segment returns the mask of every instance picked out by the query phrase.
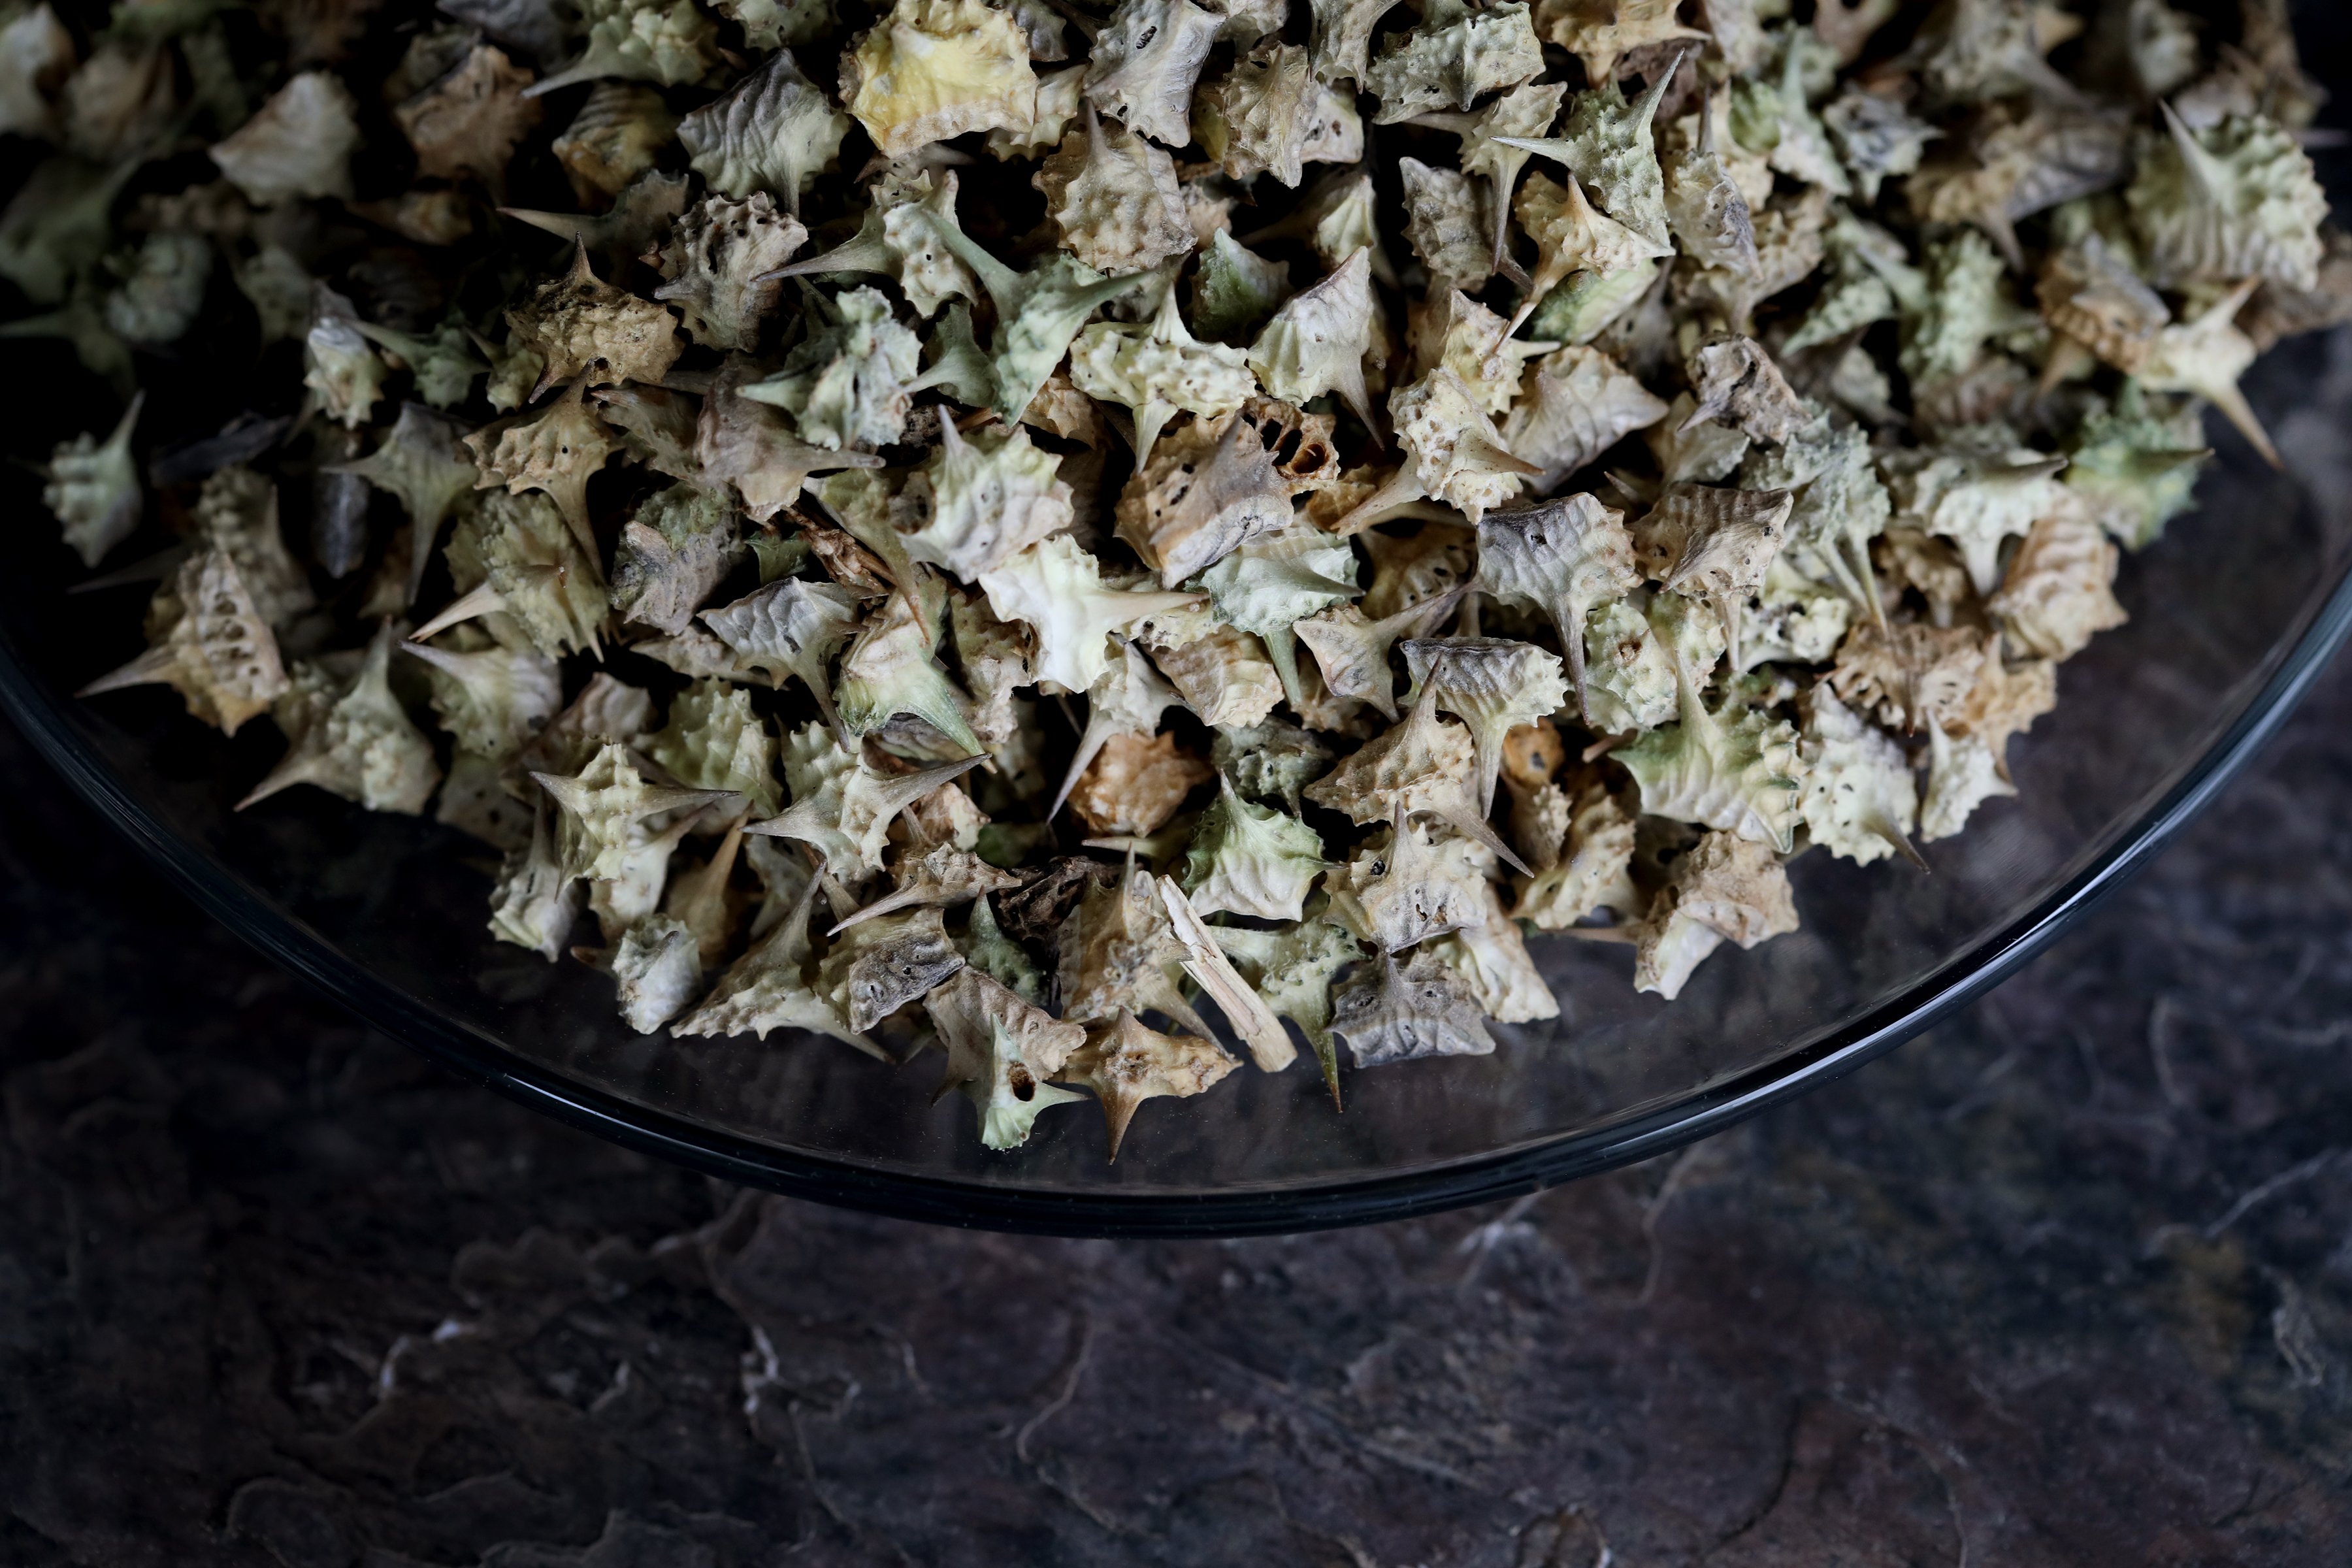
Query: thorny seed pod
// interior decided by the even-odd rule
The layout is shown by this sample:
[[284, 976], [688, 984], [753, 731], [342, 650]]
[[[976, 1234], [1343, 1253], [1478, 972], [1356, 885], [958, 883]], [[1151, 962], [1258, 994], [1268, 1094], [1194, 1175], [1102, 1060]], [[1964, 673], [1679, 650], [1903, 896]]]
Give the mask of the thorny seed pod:
[[[585, 908], [627, 1026], [672, 1038], [815, 1030], [871, 1052], [935, 1033], [992, 1150], [1016, 1147], [1076, 1083], [1102, 1099], [1115, 1151], [1141, 1098], [1205, 1092], [1233, 1070], [1202, 1013], [1266, 1071], [1289, 1064], [1296, 1024], [1339, 1105], [1342, 1035], [1360, 1064], [1495, 1049], [1485, 1026], [1559, 1016], [1537, 931], [1622, 942], [1638, 988], [1675, 995], [1709, 952], [1795, 928], [1786, 855], [1910, 860], [2016, 786], [2006, 745], [2056, 704], [2056, 666], [2124, 616], [2116, 563], [2192, 503], [2209, 409], [2276, 456], [2240, 382], [2263, 346], [2352, 317], [2352, 259], [2300, 143], [2317, 100], [2275, 0], [2255, 2], [2211, 58], [2180, 7], [2116, 0], [2076, 47], [2066, 11], [2021, 0], [1951, 0], [1879, 45], [1895, 3], [1633, 0], [1124, 0], [1099, 23], [1049, 0], [898, 0], [844, 38], [828, 0], [443, 0], [459, 25], [369, 32], [348, 5], [265, 31], [78, 38], [38, 4], [0, 26], [0, 129], [52, 142], [0, 216], [0, 273], [41, 310], [0, 335], [60, 338], [131, 407], [119, 426], [37, 454], [65, 541], [95, 568], [154, 516], [191, 537], [150, 564], [149, 651], [89, 689], [163, 683], [223, 731], [269, 710], [289, 745], [252, 801], [305, 781], [379, 810], [425, 812], [503, 849], [489, 931], [553, 960]], [[309, 439], [266, 420], [217, 435], [140, 426], [139, 376], [247, 330], [298, 347]], [[498, 210], [562, 241], [570, 266], [517, 280], [481, 205], [568, 179], [581, 211]], [[622, 647], [677, 672], [667, 703], [587, 664]], [[299, 559], [276, 509], [286, 487], [327, 498]], [[188, 186], [173, 127], [200, 126], [221, 178]], [[401, 706], [418, 679], [452, 742], [446, 764]], [[451, 597], [404, 643], [393, 622], [446, 569]], [[379, 551], [363, 525], [371, 486], [407, 515]], [[217, 262], [254, 312], [205, 313]], [[570, 123], [541, 126], [544, 93], [577, 84]], [[842, 165], [854, 120], [877, 156]], [[165, 443], [142, 477], [133, 436]]]

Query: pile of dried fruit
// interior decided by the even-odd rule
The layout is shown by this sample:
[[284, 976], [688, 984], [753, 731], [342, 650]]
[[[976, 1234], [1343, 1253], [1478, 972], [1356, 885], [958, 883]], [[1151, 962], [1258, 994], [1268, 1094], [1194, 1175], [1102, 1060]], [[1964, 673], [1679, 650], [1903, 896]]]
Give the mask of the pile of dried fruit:
[[2203, 17], [2163, 1], [1805, 0], [444, 0], [439, 15], [381, 0], [125, 0], [90, 27], [19, 8], [0, 35], [0, 130], [52, 144], [0, 216], [0, 270], [39, 312], [5, 330], [60, 335], [126, 390], [210, 309], [242, 310], [287, 402], [136, 465], [137, 414], [53, 454], [47, 500], [91, 568], [154, 517], [179, 542], [121, 575], [155, 580], [147, 654], [89, 689], [163, 682], [225, 731], [267, 713], [289, 744], [249, 800], [307, 783], [381, 811], [425, 812], [507, 849], [490, 929], [554, 961], [589, 910], [629, 1026], [685, 1037], [814, 1029], [877, 1054], [936, 1037], [992, 1148], [1021, 1144], [1040, 1110], [1092, 1089], [1118, 1140], [1141, 1099], [1200, 1093], [1234, 1068], [1199, 999], [1266, 1071], [1293, 1063], [1295, 1025], [1339, 1094], [1337, 1040], [1362, 1065], [1493, 1049], [1486, 1024], [1556, 1017], [1528, 931], [1628, 942], [1639, 987], [1673, 997], [1708, 952], [1793, 929], [1788, 857], [1915, 858], [2011, 785], [2004, 745], [2053, 704], [2055, 666], [2120, 619], [2116, 565], [2190, 502], [2209, 402], [2267, 451], [2236, 380], [2268, 341], [2352, 315], [2352, 262], [2298, 141], [2317, 103], [2276, 0]]

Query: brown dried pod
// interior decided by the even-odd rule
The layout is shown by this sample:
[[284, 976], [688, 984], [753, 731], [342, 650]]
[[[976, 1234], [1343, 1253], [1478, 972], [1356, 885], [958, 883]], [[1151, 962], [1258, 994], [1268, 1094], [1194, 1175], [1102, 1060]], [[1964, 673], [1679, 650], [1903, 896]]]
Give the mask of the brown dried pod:
[[1162, 1034], [1138, 1023], [1132, 1012], [1122, 1009], [1112, 1023], [1087, 1030], [1085, 1044], [1072, 1053], [1059, 1079], [1092, 1089], [1103, 1106], [1108, 1129], [1109, 1159], [1115, 1162], [1135, 1112], [1144, 1100], [1160, 1097], [1191, 1097], [1203, 1092], [1236, 1069], [1239, 1062], [1211, 1040]]
[[1477, 537], [1472, 531], [1457, 523], [1433, 521], [1420, 523], [1411, 534], [1394, 535], [1373, 530], [1355, 536], [1372, 562], [1373, 575], [1360, 605], [1367, 615], [1378, 619], [1442, 595], [1470, 580], [1478, 563]]
[[1953, 721], [1978, 679], [1988, 654], [1988, 634], [1972, 626], [1938, 627], [1914, 623], [1878, 624], [1865, 621], [1855, 626], [1841, 647], [1830, 681], [1840, 700], [1859, 710], [1873, 711], [1882, 724], [1907, 734]]
[[394, 118], [415, 152], [420, 176], [455, 180], [469, 174], [480, 179], [495, 196], [503, 190], [507, 167], [520, 141], [538, 126], [541, 114], [541, 103], [521, 94], [533, 77], [492, 45], [478, 44], [446, 75], [394, 109]]
[[1213, 1033], [1181, 992], [1189, 952], [1171, 925], [1168, 909], [1158, 895], [1156, 880], [1147, 868], [1132, 866], [1124, 874], [1113, 873], [1108, 884], [1093, 883], [1076, 906], [1046, 938], [1059, 948], [1058, 992], [1065, 1019], [1076, 1022], [1114, 1019], [1122, 1009], [1137, 1013], [1159, 1012], [1206, 1038]]
[[2096, 633], [2123, 625], [2129, 618], [2111, 591], [2120, 557], [2120, 550], [2085, 508], [2069, 506], [2036, 521], [2011, 561], [2000, 589], [1986, 604], [2010, 642], [2027, 654], [2061, 661], [2081, 651]]
[[1214, 778], [1213, 771], [1201, 759], [1181, 748], [1173, 733], [1149, 737], [1123, 734], [1110, 737], [1077, 780], [1069, 805], [1094, 836], [1147, 836], [1166, 824], [1192, 790]]
[[1738, 668], [1740, 606], [1759, 588], [1780, 546], [1795, 500], [1791, 492], [1724, 489], [1685, 484], [1668, 487], [1654, 508], [1633, 530], [1635, 555], [1644, 572], [1665, 589], [1712, 604], [1721, 616], [1735, 668]]
[[2094, 233], [2078, 245], [2053, 252], [2045, 260], [2037, 288], [2042, 316], [2052, 328], [2127, 374], [2135, 374], [2145, 366], [2171, 315], [2161, 298]]
[[1055, 948], [1059, 933], [1080, 901], [1093, 889], [1117, 881], [1119, 870], [1099, 859], [1073, 854], [1050, 859], [1045, 866], [1025, 870], [1024, 882], [1017, 889], [995, 895], [992, 903], [1003, 933], [1015, 941], [1051, 953]]
[[275, 638], [247, 589], [234, 560], [221, 548], [206, 548], [189, 557], [155, 595], [147, 616], [152, 647], [131, 662], [82, 687], [77, 695], [89, 696], [140, 685], [168, 684], [180, 693], [191, 715], [232, 735], [248, 719], [267, 711], [289, 686]]
[[609, 79], [597, 82], [551, 150], [569, 175], [583, 205], [601, 205], [605, 199], [614, 197], [651, 172], [659, 154], [674, 139], [677, 123], [657, 89], [640, 82]]
[[585, 378], [588, 384], [605, 384], [624, 381], [660, 382], [683, 350], [676, 336], [677, 319], [666, 309], [604, 282], [594, 275], [583, 240], [576, 241], [572, 268], [562, 277], [535, 286], [520, 307], [504, 312], [515, 342], [544, 356], [545, 366], [532, 396], [557, 384]]
[[1951, 736], [1974, 741], [1989, 748], [2000, 777], [2009, 777], [2004, 748], [2011, 738], [2030, 729], [2036, 719], [2053, 710], [2056, 701], [2056, 661], [2043, 658], [2009, 663], [1997, 646], [1989, 648], [1976, 681], [1948, 725]]

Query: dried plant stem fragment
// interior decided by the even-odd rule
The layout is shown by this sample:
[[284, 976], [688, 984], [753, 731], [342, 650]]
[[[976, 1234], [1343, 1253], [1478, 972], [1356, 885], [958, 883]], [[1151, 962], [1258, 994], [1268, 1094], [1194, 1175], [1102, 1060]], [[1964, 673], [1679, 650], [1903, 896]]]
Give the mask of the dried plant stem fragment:
[[1296, 1059], [1296, 1048], [1276, 1015], [1231, 963], [1176, 880], [1163, 876], [1158, 879], [1158, 893], [1170, 919], [1171, 931], [1184, 952], [1182, 966], [1186, 973], [1217, 1004], [1260, 1071], [1283, 1071]]

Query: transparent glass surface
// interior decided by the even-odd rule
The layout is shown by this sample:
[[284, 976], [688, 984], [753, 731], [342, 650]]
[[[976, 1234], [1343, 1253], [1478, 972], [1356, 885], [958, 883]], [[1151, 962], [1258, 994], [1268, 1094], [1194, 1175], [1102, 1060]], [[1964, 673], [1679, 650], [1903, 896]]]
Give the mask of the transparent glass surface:
[[[1803, 929], [1749, 952], [1720, 950], [1674, 1005], [1633, 992], [1630, 949], [1554, 937], [1530, 942], [1563, 1007], [1557, 1024], [1498, 1027], [1496, 1054], [1346, 1072], [1347, 1108], [1336, 1112], [1307, 1058], [1279, 1076], [1244, 1068], [1210, 1095], [1144, 1105], [1116, 1165], [1106, 1164], [1102, 1119], [1084, 1104], [1048, 1111], [1024, 1150], [986, 1152], [961, 1096], [931, 1100], [941, 1061], [934, 1052], [891, 1068], [816, 1037], [681, 1041], [631, 1034], [614, 1015], [611, 982], [575, 962], [552, 964], [490, 939], [484, 922], [493, 854], [430, 821], [373, 815], [301, 787], [242, 814], [231, 808], [282, 749], [274, 726], [257, 721], [231, 741], [193, 721], [162, 688], [78, 700], [67, 693], [137, 653], [145, 584], [68, 595], [81, 576], [21, 474], [7, 480], [14, 568], [0, 578], [0, 699], [48, 758], [219, 917], [381, 1026], [462, 1071], [596, 1131], [723, 1174], [822, 1199], [936, 1219], [1034, 1229], [1127, 1234], [1278, 1230], [1379, 1218], [1494, 1197], [1657, 1152], [1851, 1067], [1907, 1037], [2021, 961], [2160, 843], [2264, 736], [2343, 637], [2352, 612], [2352, 334], [2284, 343], [2255, 370], [2247, 387], [2287, 460], [2275, 473], [2217, 419], [2200, 508], [2124, 565], [2117, 591], [2132, 619], [2063, 668], [2058, 710], [2010, 746], [2019, 797], [1989, 803], [1962, 837], [1927, 847], [1931, 875], [1893, 862], [1864, 868], [1810, 852], [1790, 867]], [[35, 433], [103, 421], [102, 405], [32, 416]]]

